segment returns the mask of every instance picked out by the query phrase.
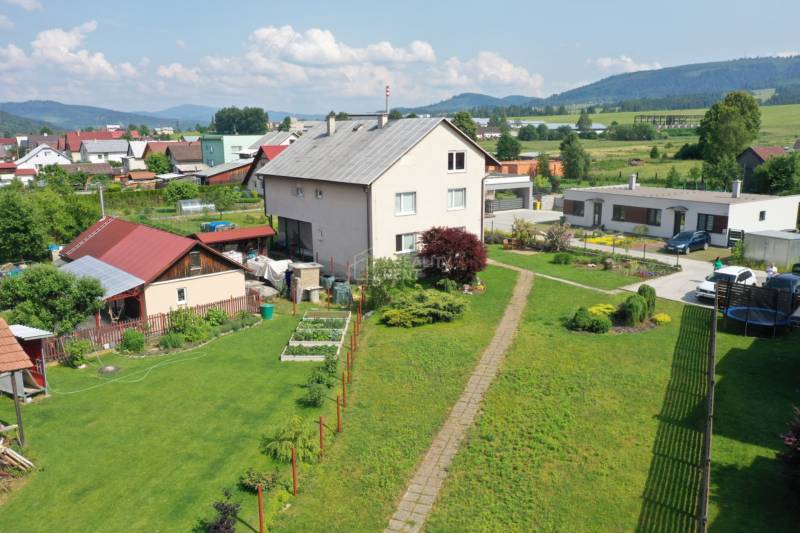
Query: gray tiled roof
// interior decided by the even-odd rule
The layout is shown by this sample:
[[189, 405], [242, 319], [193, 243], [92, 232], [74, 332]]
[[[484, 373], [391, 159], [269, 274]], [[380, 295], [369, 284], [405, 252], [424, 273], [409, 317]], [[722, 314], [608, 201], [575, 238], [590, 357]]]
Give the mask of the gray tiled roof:
[[296, 135], [291, 132], [279, 131], [275, 131], [265, 134], [248, 148], [257, 150], [261, 145], [279, 145], [286, 141], [289, 137], [296, 137]]
[[378, 128], [376, 118], [337, 121], [334, 135], [328, 136], [326, 122], [316, 126], [304, 134], [278, 157], [264, 165], [256, 174], [269, 175], [357, 184], [370, 184], [378, 178], [410, 149], [446, 119], [440, 118], [426, 118], [391, 120], [382, 128]]
[[128, 141], [123, 139], [119, 140], [84, 140], [83, 143], [88, 153], [127, 153], [128, 149]]

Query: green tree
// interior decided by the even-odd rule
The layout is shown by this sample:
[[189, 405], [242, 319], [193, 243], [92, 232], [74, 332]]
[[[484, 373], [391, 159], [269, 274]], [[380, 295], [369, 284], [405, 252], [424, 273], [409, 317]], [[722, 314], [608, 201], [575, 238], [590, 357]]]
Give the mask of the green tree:
[[149, 136], [151, 132], [149, 126], [146, 124], [141, 124], [138, 126], [138, 130], [141, 136]]
[[291, 118], [290, 116], [286, 116], [281, 122], [279, 126], [278, 127], [278, 131], [290, 132], [291, 128]]
[[577, 135], [573, 132], [568, 135], [560, 144], [560, 150], [563, 163], [565, 179], [577, 180], [587, 175], [590, 167], [590, 157], [581, 144]]
[[761, 124], [761, 116], [757, 101], [752, 96], [745, 92], [731, 92], [723, 100], [714, 104], [705, 114], [698, 129], [700, 149], [706, 162], [716, 165], [723, 157], [730, 156], [735, 157], [756, 138]]
[[319, 453], [312, 424], [297, 415], [293, 415], [285, 424], [280, 427], [271, 435], [262, 439], [262, 452], [278, 461], [291, 462], [292, 448], [295, 448], [297, 461], [312, 461], [316, 459]]
[[503, 132], [510, 130], [510, 126], [506, 117], [506, 116], [495, 113], [489, 118], [491, 119], [487, 122], [489, 127], [495, 127], [499, 128]]
[[550, 161], [549, 157], [547, 153], [543, 151], [538, 155], [537, 159], [536, 174], [543, 177], [550, 178], [552, 174], [550, 168]]
[[340, 112], [335, 115], [336, 120], [341, 121], [346, 121], [350, 120], [349, 114], [345, 112]]
[[651, 159], [658, 159], [659, 157], [659, 151], [657, 146], [653, 146], [651, 149], [649, 154]]
[[800, 187], [800, 152], [793, 152], [782, 156], [769, 158], [767, 161], [757, 167], [754, 172], [754, 178], [755, 192], [769, 194], [796, 193]]
[[172, 171], [172, 166], [169, 157], [163, 153], [154, 152], [148, 155], [145, 159], [145, 164], [148, 170], [157, 174], [164, 174]]
[[732, 181], [742, 179], [742, 169], [733, 155], [728, 154], [721, 156], [715, 163], [707, 162], [703, 162], [702, 179], [706, 186], [713, 189], [720, 188], [725, 190], [729, 189]]
[[590, 131], [592, 127], [592, 121], [587, 111], [583, 109], [580, 114], [579, 118], [576, 124], [577, 129], [582, 132]]
[[412, 112], [405, 117], [408, 118], [418, 118], [418, 115], [416, 113]]
[[197, 198], [199, 194], [199, 186], [191, 181], [171, 181], [164, 191], [164, 195], [167, 202], [174, 204], [181, 200]]
[[497, 144], [497, 158], [503, 161], [514, 160], [518, 159], [521, 151], [521, 145], [519, 141], [513, 137], [508, 131], [502, 133]]
[[525, 125], [519, 129], [517, 137], [519, 141], [531, 141], [539, 139], [539, 135], [536, 127], [532, 125]]
[[547, 125], [543, 123], [541, 124], [540, 124], [536, 127], [538, 135], [539, 140], [547, 140], [549, 137], [549, 131], [550, 131]]
[[453, 116], [452, 123], [460, 130], [472, 140], [477, 140], [477, 127], [469, 112], [464, 111], [460, 111]]
[[403, 118], [402, 113], [398, 110], [394, 109], [393, 111], [392, 109], [388, 115], [389, 120], [396, 120], [401, 119]]
[[252, 107], [246, 107], [242, 109], [235, 107], [227, 107], [219, 110], [215, 113], [214, 120], [214, 127], [216, 132], [222, 134], [261, 134], [266, 132], [266, 127], [268, 120], [268, 115], [262, 108]]
[[687, 176], [687, 180], [692, 182], [696, 185], [702, 178], [702, 172], [700, 168], [696, 166], [689, 168]]
[[[23, 261], [23, 260], [36, 261], [44, 259], [47, 255], [46, 237], [40, 221], [36, 220], [32, 205], [23, 194], [13, 191], [3, 191], [0, 195], [0, 263]], [[0, 309], [6, 309], [10, 307], [0, 305]]]
[[208, 199], [213, 203], [221, 218], [222, 218], [224, 212], [228, 210], [240, 199], [241, 195], [238, 189], [234, 186], [226, 186], [216, 186], [212, 187], [208, 195]]
[[46, 186], [51, 189], [63, 194], [68, 194], [74, 191], [74, 188], [70, 180], [69, 175], [63, 167], [58, 165], [49, 165], [41, 169], [37, 177], [39, 180], [43, 180]]
[[41, 135], [49, 135], [53, 134], [53, 131], [50, 127], [46, 126], [42, 126], [39, 131], [40, 136]]
[[80, 171], [69, 174], [68, 180], [73, 189], [78, 189], [82, 190], [86, 189], [89, 177], [85, 172]]
[[672, 166], [669, 171], [666, 177], [665, 187], [670, 188], [675, 188], [680, 182], [681, 177], [675, 166]]
[[102, 297], [105, 291], [97, 279], [88, 277], [77, 278], [71, 274], [61, 271], [50, 265], [38, 265], [25, 270], [20, 276], [6, 278], [0, 285], [0, 308], [12, 308], [11, 321], [50, 330], [60, 334], [69, 332], [91, 315], [96, 314], [103, 306]]

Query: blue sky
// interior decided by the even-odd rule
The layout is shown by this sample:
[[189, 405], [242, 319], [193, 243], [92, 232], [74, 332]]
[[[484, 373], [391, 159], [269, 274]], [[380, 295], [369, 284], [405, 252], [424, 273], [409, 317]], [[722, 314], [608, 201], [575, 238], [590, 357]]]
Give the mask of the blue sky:
[[0, 100], [48, 99], [128, 110], [156, 110], [182, 103], [214, 105], [252, 105], [298, 112], [324, 112], [331, 109], [370, 110], [382, 107], [384, 84], [392, 85], [392, 106], [428, 104], [467, 90], [501, 96], [510, 94], [549, 95], [617, 73], [708, 61], [800, 52], [800, 17], [794, 0], [764, 1], [757, 4], [738, 0], [674, 0], [657, 7], [655, 2], [613, 0], [533, 1], [326, 1], [296, 0], [292, 2], [116, 1], [0, 0]]

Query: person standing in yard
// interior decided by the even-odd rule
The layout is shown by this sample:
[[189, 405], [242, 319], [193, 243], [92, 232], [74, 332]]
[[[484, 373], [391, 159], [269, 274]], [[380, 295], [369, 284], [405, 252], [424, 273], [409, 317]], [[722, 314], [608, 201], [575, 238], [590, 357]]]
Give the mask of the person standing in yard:
[[769, 279], [773, 277], [778, 274], [778, 270], [776, 266], [771, 262], [767, 268], [766, 271], [767, 275], [767, 279]]
[[713, 263], [713, 267], [715, 271], [723, 267], [723, 264], [719, 256], [717, 256]]

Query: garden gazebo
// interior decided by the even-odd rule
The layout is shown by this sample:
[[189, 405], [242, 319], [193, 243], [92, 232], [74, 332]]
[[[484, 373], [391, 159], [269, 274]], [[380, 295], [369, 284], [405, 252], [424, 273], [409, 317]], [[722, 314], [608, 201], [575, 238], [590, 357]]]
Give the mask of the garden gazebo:
[[17, 430], [19, 437], [20, 444], [24, 445], [25, 441], [21, 415], [20, 400], [20, 392], [18, 389], [17, 377], [20, 371], [33, 368], [33, 364], [13, 334], [4, 319], [0, 318], [0, 376], [6, 374], [10, 374], [12, 393], [15, 408], [17, 423]]

